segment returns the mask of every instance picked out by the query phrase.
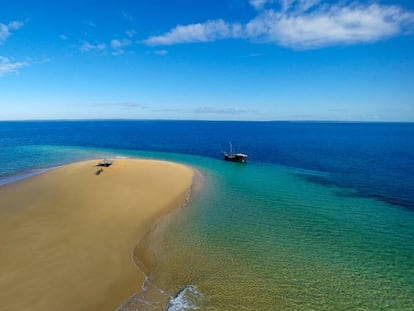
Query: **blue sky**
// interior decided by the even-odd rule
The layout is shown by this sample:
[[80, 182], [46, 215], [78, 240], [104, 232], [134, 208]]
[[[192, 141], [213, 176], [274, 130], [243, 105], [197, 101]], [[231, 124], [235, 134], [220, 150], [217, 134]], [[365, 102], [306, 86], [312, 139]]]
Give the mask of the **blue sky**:
[[26, 0], [0, 1], [0, 120], [49, 119], [104, 119], [111, 118], [156, 119], [243, 120], [332, 120], [355, 121], [414, 121], [414, 3], [407, 0], [393, 1], [252, 0], [104, 1], [44, 1]]

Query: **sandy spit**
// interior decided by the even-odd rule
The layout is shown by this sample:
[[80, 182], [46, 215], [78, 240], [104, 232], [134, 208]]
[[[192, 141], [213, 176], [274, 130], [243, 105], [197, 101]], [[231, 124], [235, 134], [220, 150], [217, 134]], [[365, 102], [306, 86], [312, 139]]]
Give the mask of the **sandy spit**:
[[135, 292], [141, 289], [144, 276], [134, 264], [132, 253], [135, 246], [158, 218], [184, 203], [192, 182], [193, 172], [190, 168], [174, 163], [150, 160], [120, 159], [115, 161], [112, 167], [104, 168], [100, 174], [96, 175], [98, 160], [71, 164], [19, 182], [0, 187], [0, 310], [114, 310]]

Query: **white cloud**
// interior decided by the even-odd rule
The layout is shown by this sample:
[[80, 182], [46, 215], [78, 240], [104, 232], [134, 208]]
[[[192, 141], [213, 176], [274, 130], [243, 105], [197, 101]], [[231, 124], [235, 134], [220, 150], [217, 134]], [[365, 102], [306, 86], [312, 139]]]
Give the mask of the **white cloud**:
[[219, 108], [207, 106], [203, 107], [201, 107], [197, 108], [190, 112], [192, 112], [202, 114], [240, 114], [253, 113], [257, 113], [257, 110], [245, 108], [230, 107], [224, 108]]
[[107, 46], [105, 43], [98, 43], [92, 44], [86, 41], [85, 41], [80, 48], [81, 51], [83, 52], [98, 51], [102, 51], [106, 50]]
[[58, 36], [60, 37], [59, 38], [62, 40], [67, 40], [68, 38], [66, 35], [62, 34]]
[[267, 6], [277, 3], [277, 6], [282, 10], [280, 11], [285, 12], [290, 10], [303, 11], [301, 12], [306, 11], [311, 8], [317, 4], [321, 2], [321, 0], [249, 0], [250, 5], [254, 7], [257, 10], [261, 10]]
[[111, 103], [100, 103], [94, 104], [94, 106], [103, 107], [108, 107], [112, 106], [125, 109], [147, 109], [149, 108], [145, 105], [140, 103], [134, 102], [113, 102]]
[[132, 41], [128, 39], [124, 39], [118, 40], [119, 39], [114, 39], [110, 41], [108, 42], [110, 43], [101, 43], [97, 42], [93, 43], [86, 41], [80, 46], [80, 50], [83, 52], [103, 52], [109, 50], [107, 49], [112, 49], [112, 50], [111, 54], [115, 56], [120, 55], [124, 53], [124, 48], [132, 44]]
[[13, 21], [9, 23], [8, 26], [10, 30], [16, 30], [20, 28], [24, 25], [24, 23], [19, 21]]
[[280, 3], [282, 11], [284, 12], [288, 11], [292, 7], [295, 2], [298, 2], [295, 0], [280, 0]]
[[149, 45], [169, 45], [181, 43], [200, 42], [211, 42], [219, 39], [234, 38], [240, 37], [242, 32], [242, 26], [239, 24], [231, 24], [227, 23], [221, 19], [217, 20], [211, 20], [204, 23], [200, 23], [187, 25], [179, 25], [163, 35], [151, 37], [143, 42]]
[[382, 6], [375, 4], [367, 6], [358, 5], [322, 7], [321, 9], [307, 13], [283, 13], [272, 10], [265, 11], [247, 24], [245, 30], [247, 38], [257, 41], [275, 43], [284, 46], [295, 48], [316, 48], [333, 45], [342, 44], [349, 44], [365, 42], [372, 42], [397, 35], [403, 32], [408, 26], [411, 27], [414, 23], [414, 14], [406, 11], [396, 6]]
[[18, 73], [21, 68], [28, 66], [28, 63], [26, 62], [14, 62], [8, 58], [6, 57], [0, 56], [0, 77], [10, 73]]
[[113, 50], [112, 53], [115, 56], [122, 55], [124, 52], [124, 47], [126, 47], [132, 44], [132, 41], [128, 39], [124, 39], [120, 40], [116, 39], [114, 39], [110, 41], [110, 45]]
[[13, 21], [7, 24], [0, 23], [0, 44], [4, 43], [9, 36], [11, 35], [11, 31], [17, 30], [23, 26], [24, 24], [24, 23], [17, 21]]
[[272, 0], [249, 0], [250, 5], [256, 9], [256, 10], [260, 10], [261, 9], [268, 3], [273, 2]]
[[274, 2], [273, 0], [250, 0], [249, 3], [259, 11], [257, 16], [244, 25], [236, 23], [229, 23], [221, 19], [208, 21], [204, 23], [185, 25], [179, 25], [162, 35], [150, 37], [143, 42], [149, 45], [167, 45], [196, 42], [210, 42], [222, 39], [239, 38], [261, 43], [271, 43], [296, 49], [322, 48], [326, 46], [372, 42], [381, 40], [406, 33], [414, 29], [414, 13], [395, 5], [366, 4], [342, 2], [338, 4], [322, 4], [320, 0], [278, 0], [279, 10], [271, 9], [265, 9], [264, 6]]
[[136, 35], [136, 31], [132, 29], [128, 30], [125, 31], [125, 32], [127, 36], [131, 38], [135, 36]]
[[299, 6], [298, 4], [299, 11], [305, 12], [319, 4], [322, 1], [320, 0], [299, 0]]
[[120, 41], [116, 39], [112, 40], [111, 40], [110, 44], [113, 49], [117, 49], [122, 48], [122, 44], [121, 41]]
[[115, 40], [111, 40], [110, 44], [113, 49], [121, 49], [132, 44], [132, 41], [128, 39], [121, 39], [123, 40], [113, 39]]

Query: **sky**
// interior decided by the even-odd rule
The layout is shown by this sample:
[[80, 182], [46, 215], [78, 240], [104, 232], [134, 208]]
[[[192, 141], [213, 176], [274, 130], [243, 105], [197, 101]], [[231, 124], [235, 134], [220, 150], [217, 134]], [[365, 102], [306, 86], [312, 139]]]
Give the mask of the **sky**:
[[0, 120], [99, 119], [250, 120], [397, 121], [414, 122], [414, 4], [413, 0], [377, 1], [373, 0], [337, 1], [305, 0], [147, 0], [66, 1], [44, 0], [0, 0]]

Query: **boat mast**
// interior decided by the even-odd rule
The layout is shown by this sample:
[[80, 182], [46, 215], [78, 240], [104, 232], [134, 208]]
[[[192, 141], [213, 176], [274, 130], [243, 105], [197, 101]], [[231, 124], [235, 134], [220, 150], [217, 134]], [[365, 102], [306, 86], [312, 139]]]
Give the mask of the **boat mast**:
[[231, 141], [229, 142], [230, 148], [230, 155], [232, 155], [233, 154], [232, 149], [232, 145]]

